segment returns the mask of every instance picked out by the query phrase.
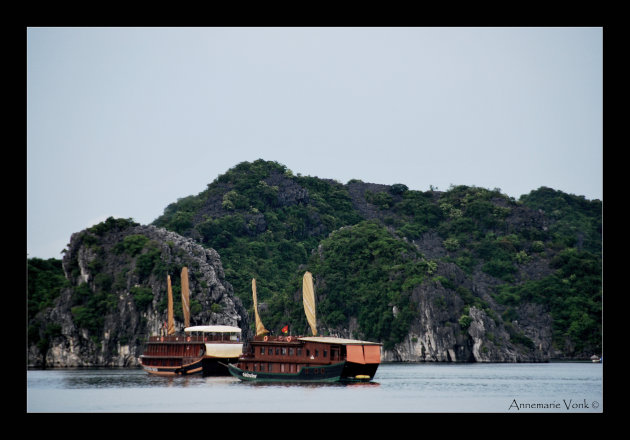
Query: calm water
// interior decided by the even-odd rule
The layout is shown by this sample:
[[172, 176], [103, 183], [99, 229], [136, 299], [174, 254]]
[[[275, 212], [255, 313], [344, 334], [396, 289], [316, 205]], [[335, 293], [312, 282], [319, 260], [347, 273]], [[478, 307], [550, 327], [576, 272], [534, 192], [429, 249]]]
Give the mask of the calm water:
[[603, 364], [580, 363], [510, 364], [381, 364], [373, 382], [365, 384], [280, 385], [245, 383], [231, 377], [188, 377], [166, 378], [150, 376], [141, 369], [99, 369], [33, 370], [27, 372], [27, 412], [310, 412], [491, 412], [512, 413], [535, 412], [571, 413], [580, 412], [603, 412]]

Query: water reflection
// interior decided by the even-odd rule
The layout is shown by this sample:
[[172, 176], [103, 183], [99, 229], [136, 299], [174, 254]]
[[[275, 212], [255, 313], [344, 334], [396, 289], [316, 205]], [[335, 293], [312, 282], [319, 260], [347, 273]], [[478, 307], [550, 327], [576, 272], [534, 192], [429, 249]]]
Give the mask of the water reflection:
[[62, 377], [62, 383], [67, 388], [101, 388], [124, 387], [133, 387], [146, 386], [146, 378], [139, 374], [141, 370], [120, 369], [122, 370], [112, 369], [88, 368], [90, 369], [77, 369], [57, 370]]
[[355, 388], [367, 387], [365, 388], [374, 387], [380, 387], [380, 383], [371, 381], [372, 382], [351, 382], [344, 384], [348, 387]]
[[78, 368], [76, 369], [67, 369], [45, 370], [47, 373], [59, 376], [61, 386], [68, 389], [111, 388], [149, 388], [153, 387], [182, 388], [215, 385], [234, 385], [258, 387], [271, 387], [290, 388], [294, 387], [311, 388], [359, 388], [380, 387], [379, 381], [362, 382], [258, 382], [242, 381], [232, 376], [204, 376], [200, 375], [186, 376], [160, 376], [149, 374], [142, 369]]
[[239, 383], [239, 380], [231, 376], [204, 376], [200, 375], [184, 376], [160, 376], [149, 374], [141, 369], [135, 369], [87, 368], [82, 369], [68, 369], [46, 370], [49, 374], [59, 375], [62, 386], [69, 389], [100, 388], [126, 388], [175, 387], [182, 388], [209, 385]]
[[301, 388], [318, 388], [335, 387], [344, 388], [367, 387], [378, 387], [381, 385], [377, 382], [266, 382], [244, 381], [238, 381], [244, 385], [256, 387]]

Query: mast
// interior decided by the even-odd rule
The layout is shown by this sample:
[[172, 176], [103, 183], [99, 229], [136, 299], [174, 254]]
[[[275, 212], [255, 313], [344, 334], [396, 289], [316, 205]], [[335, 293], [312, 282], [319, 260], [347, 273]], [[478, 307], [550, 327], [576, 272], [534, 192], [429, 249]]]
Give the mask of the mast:
[[190, 327], [190, 316], [189, 293], [189, 285], [188, 272], [187, 267], [183, 267], [181, 273], [181, 284], [182, 304], [184, 319], [184, 328]]
[[167, 331], [167, 335], [171, 335], [175, 333], [174, 323], [173, 308], [173, 299], [171, 283], [170, 275], [167, 275], [167, 280], [168, 302], [168, 316]]
[[311, 328], [313, 336], [317, 336], [315, 306], [314, 286], [313, 288], [312, 274], [308, 271], [304, 273], [303, 282], [303, 300], [304, 308], [307, 320]]
[[252, 280], [252, 286], [253, 298], [255, 318], [256, 328], [256, 337], [270, 332], [265, 328], [259, 316], [258, 311], [257, 305], [256, 282], [254, 278]]

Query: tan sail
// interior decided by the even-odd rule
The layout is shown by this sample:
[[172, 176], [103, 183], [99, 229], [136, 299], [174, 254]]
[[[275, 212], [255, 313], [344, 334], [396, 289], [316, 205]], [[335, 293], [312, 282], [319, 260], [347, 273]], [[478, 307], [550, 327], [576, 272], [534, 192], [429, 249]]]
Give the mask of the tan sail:
[[303, 301], [305, 313], [313, 335], [317, 335], [316, 323], [315, 302], [314, 289], [313, 284], [312, 277], [311, 273], [307, 271], [304, 275], [303, 280]]
[[190, 326], [190, 316], [189, 293], [189, 285], [188, 272], [187, 267], [183, 267], [181, 274], [181, 284], [182, 304], [184, 319], [184, 327], [186, 328]]
[[173, 306], [173, 299], [171, 283], [170, 275], [167, 275], [167, 280], [168, 302], [168, 313], [167, 332], [167, 336], [175, 333], [174, 323]]
[[256, 328], [256, 337], [270, 332], [265, 328], [259, 316], [258, 311], [257, 304], [256, 283], [255, 279], [252, 279], [252, 287], [254, 307], [255, 318]]

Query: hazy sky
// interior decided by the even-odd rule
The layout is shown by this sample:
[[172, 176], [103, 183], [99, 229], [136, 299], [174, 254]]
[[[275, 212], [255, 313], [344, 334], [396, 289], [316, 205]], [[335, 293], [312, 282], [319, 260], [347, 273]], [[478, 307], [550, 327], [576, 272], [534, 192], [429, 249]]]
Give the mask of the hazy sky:
[[354, 178], [381, 184], [403, 183], [413, 190], [448, 190], [451, 185], [472, 185], [501, 191], [516, 199], [543, 185], [591, 199], [603, 199], [603, 30], [599, 28], [27, 28], [27, 257], [60, 258], [72, 234], [113, 216], [148, 224], [161, 215], [166, 206], [182, 197], [198, 194], [218, 176], [242, 161], [275, 160], [297, 173], [345, 182]]

